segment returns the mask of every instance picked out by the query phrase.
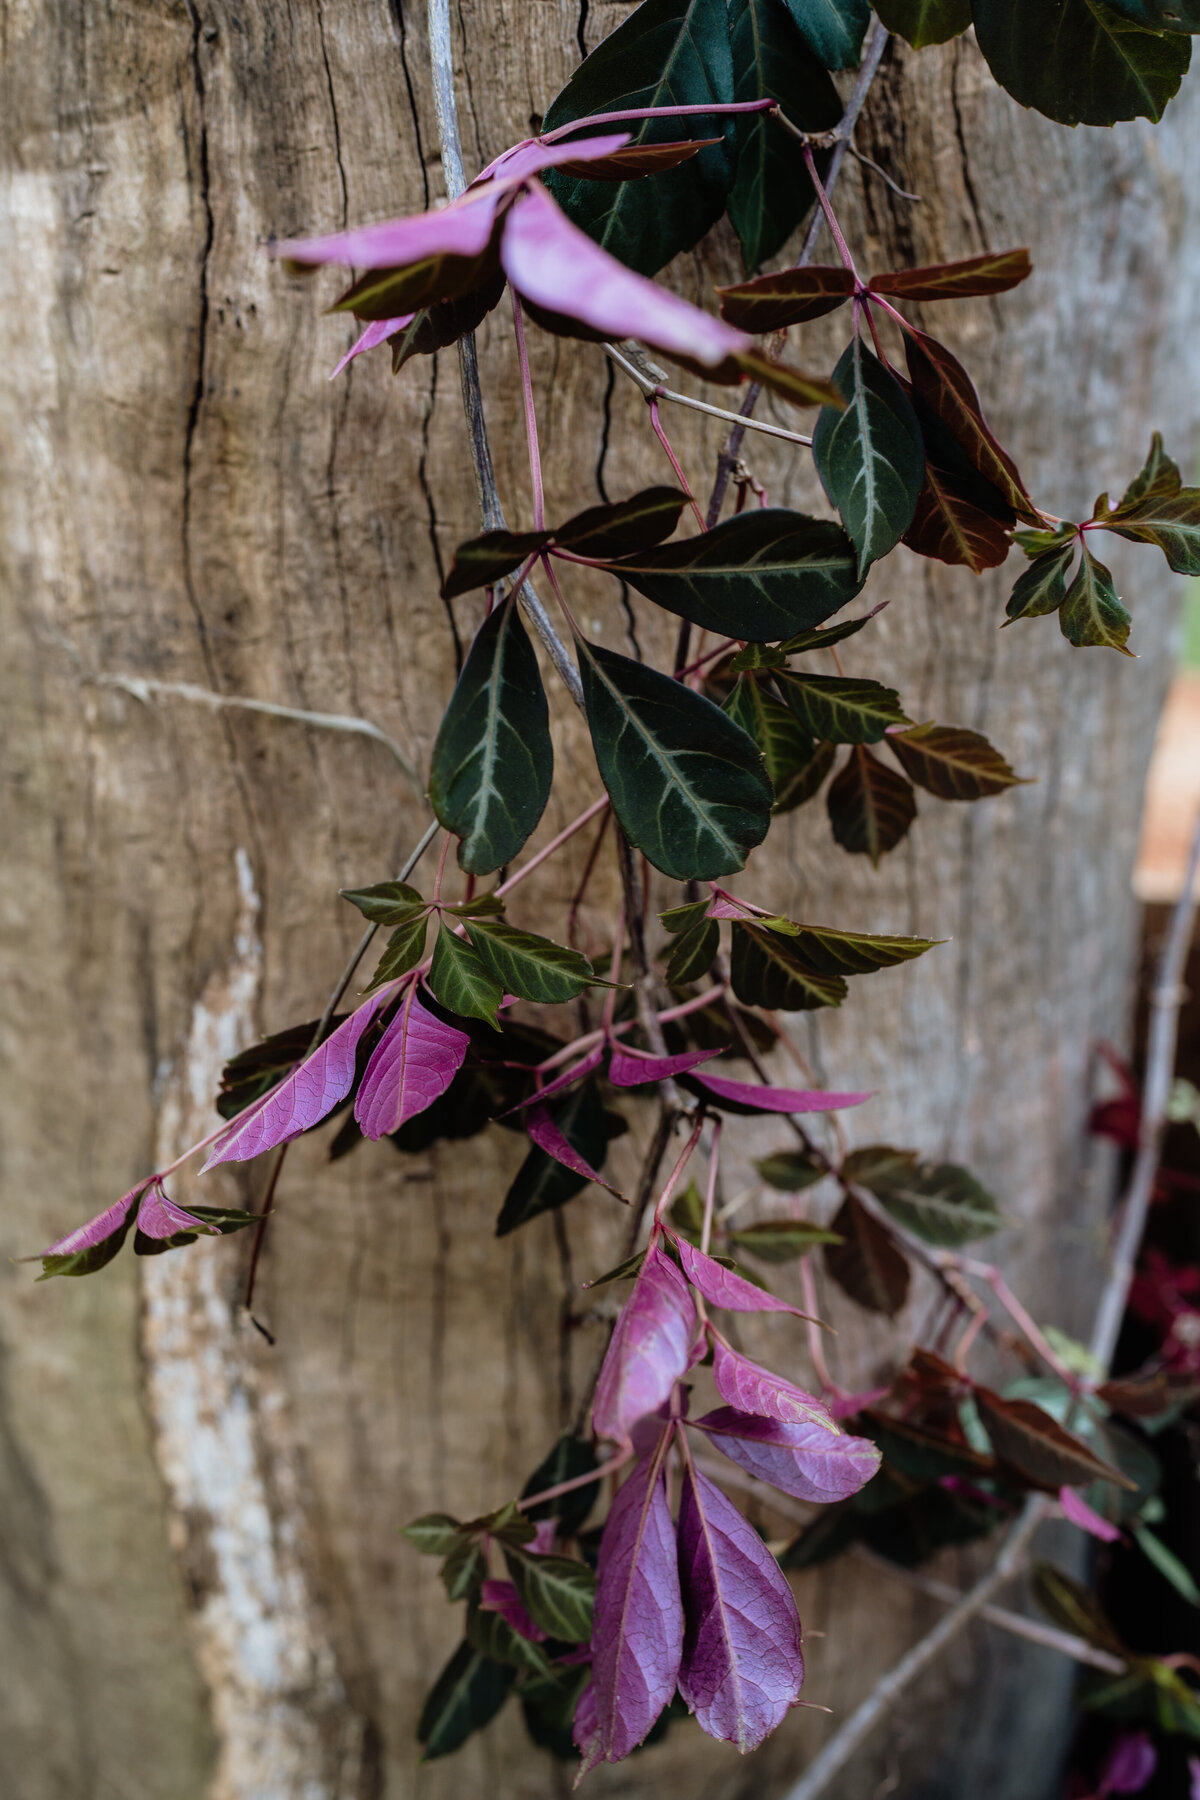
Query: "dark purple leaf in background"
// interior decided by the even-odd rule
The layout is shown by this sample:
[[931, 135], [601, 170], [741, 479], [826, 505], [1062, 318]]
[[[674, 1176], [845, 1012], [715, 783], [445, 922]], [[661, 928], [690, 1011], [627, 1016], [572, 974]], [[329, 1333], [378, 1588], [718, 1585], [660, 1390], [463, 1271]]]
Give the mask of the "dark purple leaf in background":
[[635, 1423], [664, 1404], [678, 1379], [685, 1373], [695, 1325], [695, 1310], [689, 1289], [671, 1260], [656, 1245], [649, 1250], [629, 1298], [619, 1318], [596, 1385], [592, 1419], [595, 1434], [625, 1444]]
[[518, 1111], [522, 1108], [542, 1103], [593, 1072], [601, 1065], [606, 1049], [601, 1044], [584, 1057], [513, 1107], [508, 1109], [509, 1113]]
[[546, 1641], [547, 1633], [530, 1618], [514, 1583], [508, 1580], [488, 1579], [482, 1583], [479, 1602], [481, 1610], [495, 1612], [508, 1623], [517, 1634], [528, 1641], [537, 1643]]
[[684, 1626], [675, 1535], [659, 1455], [639, 1464], [611, 1506], [600, 1548], [592, 1646], [595, 1729], [584, 1749], [585, 1764], [621, 1760], [640, 1744], [674, 1694], [683, 1646]]
[[355, 1105], [354, 1114], [367, 1138], [378, 1139], [399, 1129], [444, 1094], [461, 1066], [470, 1043], [469, 1035], [437, 1018], [420, 1004], [414, 983], [370, 1058]]
[[387, 989], [374, 996], [345, 1020], [291, 1075], [241, 1115], [217, 1141], [204, 1164], [202, 1173], [223, 1162], [248, 1160], [314, 1126], [348, 1095], [354, 1080], [357, 1044], [389, 994]]
[[615, 1086], [630, 1087], [671, 1078], [687, 1071], [721, 1054], [721, 1049], [699, 1049], [661, 1058], [621, 1049], [614, 1049], [608, 1073], [609, 1079]]
[[791, 1590], [774, 1557], [745, 1518], [706, 1476], [689, 1465], [684, 1473], [678, 1532], [680, 1578], [686, 1626], [678, 1689], [703, 1730], [711, 1736], [734, 1744], [743, 1755], [754, 1750], [779, 1724], [798, 1695], [804, 1674], [799, 1617]]
[[858, 1492], [880, 1467], [881, 1453], [871, 1441], [841, 1433], [835, 1436], [824, 1424], [790, 1423], [748, 1415], [724, 1406], [695, 1421], [696, 1426], [710, 1435], [715, 1446], [748, 1473], [797, 1498], [823, 1504], [843, 1500]]
[[714, 1076], [694, 1076], [692, 1080], [719, 1104], [724, 1101], [731, 1105], [758, 1111], [778, 1112], [791, 1114], [838, 1110], [862, 1104], [873, 1096], [870, 1092], [839, 1093], [779, 1088], [740, 1082]]
[[775, 1311], [798, 1313], [798, 1309], [778, 1298], [701, 1252], [683, 1238], [673, 1238], [684, 1272], [691, 1283], [713, 1305], [730, 1310], [748, 1312]]
[[569, 1142], [545, 1106], [538, 1104], [530, 1107], [526, 1115], [527, 1131], [532, 1142], [566, 1168], [614, 1193], [618, 1191], [605, 1180]]
[[192, 1231], [215, 1235], [222, 1235], [216, 1226], [187, 1212], [167, 1195], [160, 1181], [154, 1180], [145, 1191], [138, 1210], [137, 1229], [147, 1237], [158, 1240], [169, 1238], [180, 1232]]
[[727, 1404], [743, 1413], [761, 1416], [787, 1423], [811, 1423], [839, 1434], [840, 1429], [822, 1402], [736, 1352], [718, 1339], [714, 1341], [713, 1377], [718, 1392]]

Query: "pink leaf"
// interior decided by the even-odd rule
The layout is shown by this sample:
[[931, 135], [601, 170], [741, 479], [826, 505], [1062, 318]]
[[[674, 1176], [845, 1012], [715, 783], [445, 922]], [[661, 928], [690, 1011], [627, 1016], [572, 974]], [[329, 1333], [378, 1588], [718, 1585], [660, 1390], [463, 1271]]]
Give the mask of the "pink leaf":
[[693, 1080], [718, 1102], [723, 1100], [732, 1105], [757, 1110], [792, 1114], [839, 1110], [860, 1105], [872, 1097], [872, 1092], [839, 1093], [769, 1087], [710, 1076], [693, 1076]]
[[1144, 1732], [1123, 1735], [1118, 1738], [1105, 1763], [1100, 1785], [1100, 1794], [1109, 1795], [1140, 1793], [1148, 1784], [1157, 1770], [1158, 1756], [1149, 1736]]
[[626, 1444], [635, 1422], [660, 1408], [686, 1370], [695, 1323], [694, 1307], [688, 1287], [669, 1258], [655, 1244], [648, 1252], [617, 1323], [597, 1381], [593, 1407], [593, 1430], [599, 1435]]
[[560, 1075], [499, 1116], [505, 1117], [526, 1107], [541, 1103], [557, 1094], [598, 1069], [604, 1058], [605, 1046], [599, 1045]]
[[614, 1193], [618, 1193], [587, 1161], [570, 1143], [557, 1125], [546, 1107], [539, 1103], [530, 1107], [526, 1115], [526, 1125], [530, 1139], [547, 1154], [572, 1171]]
[[805, 1317], [797, 1308], [767, 1292], [697, 1249], [683, 1238], [673, 1238], [685, 1275], [696, 1289], [715, 1306], [740, 1312], [788, 1312]]
[[1189, 1784], [1189, 1800], [1200, 1800], [1200, 1757], [1192, 1756], [1188, 1758]]
[[517, 1634], [528, 1641], [537, 1643], [546, 1641], [548, 1634], [530, 1618], [521, 1600], [515, 1584], [508, 1580], [488, 1579], [481, 1586], [480, 1610], [494, 1612], [503, 1618]]
[[470, 191], [452, 204], [430, 211], [325, 236], [281, 241], [270, 246], [270, 255], [302, 264], [346, 264], [364, 270], [399, 268], [417, 262], [446, 255], [471, 259], [481, 256], [491, 239], [499, 206], [508, 190], [492, 183], [482, 189]]
[[159, 1180], [155, 1179], [145, 1191], [140, 1204], [137, 1217], [137, 1228], [144, 1236], [158, 1240], [166, 1239], [184, 1231], [195, 1231], [213, 1235], [221, 1235], [217, 1227], [189, 1213], [168, 1196]]
[[664, 1057], [657, 1057], [636, 1051], [614, 1048], [608, 1072], [609, 1081], [617, 1087], [630, 1087], [668, 1079], [695, 1067], [721, 1054], [721, 1049], [700, 1049]]
[[359, 355], [382, 344], [408, 326], [415, 317], [415, 312], [390, 319], [370, 322], [361, 335], [335, 366], [329, 378], [331, 382]]
[[[600, 1547], [592, 1645], [595, 1726], [584, 1739], [584, 1761], [620, 1761], [641, 1743], [674, 1693], [680, 1665], [684, 1632], [675, 1534], [666, 1495], [660, 1453], [636, 1467], [611, 1506]], [[576, 1716], [577, 1744], [588, 1727], [588, 1709], [581, 1704]]]
[[705, 917], [720, 920], [726, 919], [743, 920], [752, 915], [749, 908], [727, 895], [721, 894], [714, 896]]
[[386, 990], [374, 996], [348, 1018], [280, 1084], [236, 1118], [216, 1142], [203, 1167], [202, 1173], [224, 1162], [246, 1160], [295, 1137], [320, 1121], [350, 1092], [354, 1079], [358, 1041], [392, 991]]
[[1093, 1510], [1074, 1489], [1064, 1486], [1059, 1491], [1059, 1499], [1065, 1518], [1101, 1541], [1110, 1542], [1118, 1541], [1121, 1536], [1120, 1530]]
[[371, 1056], [353, 1110], [365, 1137], [374, 1140], [393, 1132], [426, 1109], [448, 1089], [464, 1059], [470, 1040], [467, 1033], [441, 1021], [420, 1004], [415, 983], [409, 986], [400, 1007]]
[[716, 367], [730, 355], [743, 354], [753, 346], [750, 338], [625, 267], [571, 223], [536, 180], [515, 202], [504, 224], [500, 254], [502, 264], [515, 289], [536, 304], [569, 317], [611, 338], [635, 337], [666, 353], [684, 356], [707, 367]]
[[711, 1436], [715, 1446], [746, 1472], [799, 1499], [823, 1504], [846, 1499], [860, 1490], [879, 1469], [882, 1454], [872, 1442], [843, 1433], [834, 1436], [825, 1426], [806, 1423], [789, 1423], [754, 1417], [725, 1406], [701, 1417], [694, 1425]]
[[839, 1434], [841, 1429], [822, 1402], [734, 1351], [716, 1337], [714, 1343], [713, 1375], [717, 1391], [728, 1404], [742, 1412], [778, 1420], [787, 1423], [810, 1423]]
[[[41, 1257], [73, 1255], [96, 1247], [121, 1230], [133, 1205], [145, 1190], [145, 1183], [139, 1185], [99, 1214], [53, 1243], [48, 1249], [40, 1253]], [[28, 1257], [20, 1260], [35, 1261], [39, 1257]]]
[[832, 1400], [829, 1410], [836, 1420], [850, 1417], [877, 1403], [891, 1394], [890, 1385], [843, 1395]]
[[527, 140], [512, 147], [485, 168], [470, 185], [469, 192], [493, 180], [512, 184], [545, 169], [565, 164], [602, 161], [630, 142], [631, 132], [625, 131], [595, 137], [571, 144], [565, 143], [546, 144], [536, 139]]
[[707, 1735], [732, 1743], [743, 1755], [753, 1750], [777, 1727], [797, 1697], [804, 1677], [799, 1616], [791, 1590], [775, 1559], [753, 1528], [713, 1482], [689, 1464], [684, 1472], [678, 1531], [680, 1574], [686, 1624], [678, 1691]]

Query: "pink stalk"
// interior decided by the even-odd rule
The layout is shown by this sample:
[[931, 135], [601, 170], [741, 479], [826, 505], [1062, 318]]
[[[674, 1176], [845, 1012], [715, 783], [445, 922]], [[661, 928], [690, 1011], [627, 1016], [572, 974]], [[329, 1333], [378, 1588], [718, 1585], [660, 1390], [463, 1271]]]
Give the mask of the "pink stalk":
[[911, 335], [915, 329], [907, 319], [899, 312], [897, 308], [881, 297], [871, 292], [870, 297], [870, 303], [872, 307], [878, 307], [892, 318], [903, 331]]
[[580, 640], [584, 636], [566, 601], [549, 555], [542, 551], [540, 558], [555, 597], [574, 637]]
[[807, 1323], [807, 1330], [810, 1354], [818, 1381], [823, 1391], [841, 1399], [847, 1398], [847, 1391], [833, 1380], [826, 1361], [821, 1335], [822, 1327], [818, 1321], [818, 1300], [810, 1253], [800, 1259], [799, 1265], [806, 1312], [811, 1315]]
[[605, 795], [595, 802], [495, 890], [495, 897], [500, 897], [508, 893], [610, 804], [609, 797]]
[[612, 984], [605, 999], [602, 1018], [602, 1028], [606, 1034], [611, 1032], [619, 989], [617, 985], [620, 973], [620, 967], [626, 924], [626, 910], [623, 900], [619, 909], [608, 978]]
[[710, 1145], [709, 1164], [705, 1201], [705, 1207], [700, 1246], [702, 1254], [708, 1255], [711, 1235], [717, 1178], [719, 1169], [719, 1152], [723, 1121], [717, 1119], [714, 1123]]
[[731, 638], [724, 640], [714, 648], [708, 650], [701, 656], [675, 673], [677, 679], [685, 679], [730, 650], [741, 647], [743, 641]]
[[985, 1281], [1036, 1352], [1072, 1393], [1078, 1395], [1082, 1388], [1081, 1378], [1063, 1363], [1028, 1312], [1008, 1286], [999, 1270], [992, 1265], [965, 1259], [963, 1265], [967, 1272]]
[[860, 280], [851, 253], [839, 226], [824, 188], [817, 171], [815, 161], [811, 147], [806, 143], [803, 147], [803, 153], [808, 173], [843, 264], [853, 275], [857, 284]]
[[671, 1173], [655, 1207], [654, 1226], [657, 1228], [693, 1153], [699, 1140], [704, 1124], [703, 1114], [697, 1121], [687, 1142]]
[[628, 1444], [620, 1450], [616, 1456], [600, 1465], [596, 1469], [534, 1494], [517, 1499], [514, 1503], [521, 1510], [543, 1503], [580, 1488], [597, 1482], [616, 1471], [631, 1459], [634, 1453], [634, 1445]]
[[966, 1366], [970, 1351], [976, 1338], [987, 1322], [987, 1310], [981, 1307], [973, 1316], [956, 1345], [953, 1356], [953, 1363], [958, 1372], [966, 1375]]
[[[719, 1000], [726, 991], [727, 983], [718, 983], [711, 988], [685, 1002], [671, 1008], [659, 1012], [657, 1016], [661, 1024], [682, 1018]], [[628, 1024], [616, 1027], [616, 1033], [628, 1029]]]
[[230, 1128], [231, 1120], [223, 1119], [214, 1131], [187, 1149], [174, 1161], [164, 1168], [147, 1178], [147, 1182], [155, 1180], [164, 1180], [182, 1166], [201, 1150], [207, 1147]]
[[690, 506], [697, 519], [702, 532], [707, 530], [707, 524], [660, 420], [657, 397], [650, 397], [649, 402], [650, 417], [653, 429], [670, 463], [682, 490], [686, 495]]
[[510, 287], [513, 319], [523, 392], [525, 423], [533, 496], [535, 530], [545, 530], [544, 489], [531, 377], [525, 338], [522, 306], [515, 290]]
[[703, 116], [726, 116], [758, 111], [778, 110], [779, 102], [771, 98], [763, 98], [756, 101], [626, 109], [593, 115], [569, 122], [541, 135], [540, 140], [543, 144], [553, 143], [572, 133], [595, 125], [672, 117]]
[[870, 303], [856, 296], [854, 302], [856, 313], [860, 313], [866, 317], [876, 352], [881, 362], [888, 366], [887, 358], [882, 346], [877, 326]]

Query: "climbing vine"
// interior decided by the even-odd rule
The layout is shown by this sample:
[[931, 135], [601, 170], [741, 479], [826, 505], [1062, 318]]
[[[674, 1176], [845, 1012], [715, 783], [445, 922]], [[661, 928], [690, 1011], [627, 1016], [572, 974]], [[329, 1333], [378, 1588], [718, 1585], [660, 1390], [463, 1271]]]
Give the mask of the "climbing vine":
[[[1200, 8], [1189, 0], [877, 0], [771, 0], [643, 0], [552, 99], [538, 130], [461, 187], [445, 63], [439, 91], [449, 202], [420, 215], [273, 246], [292, 267], [344, 264], [358, 273], [336, 304], [365, 327], [343, 362], [386, 346], [393, 369], [458, 344], [485, 530], [456, 548], [443, 599], [483, 592], [488, 607], [438, 728], [425, 784], [433, 821], [398, 877], [345, 892], [369, 929], [322, 1017], [251, 1046], [227, 1066], [211, 1135], [43, 1253], [45, 1276], [101, 1270], [129, 1240], [141, 1256], [252, 1227], [256, 1261], [268, 1213], [176, 1204], [163, 1184], [202, 1149], [207, 1169], [274, 1153], [334, 1118], [333, 1156], [387, 1137], [405, 1154], [498, 1125], [524, 1134], [528, 1150], [497, 1215], [503, 1236], [597, 1188], [628, 1208], [627, 1257], [585, 1285], [623, 1295], [580, 1429], [561, 1436], [519, 1495], [476, 1520], [435, 1512], [406, 1527], [466, 1612], [463, 1642], [429, 1693], [418, 1732], [427, 1758], [449, 1753], [513, 1697], [536, 1744], [592, 1764], [619, 1761], [689, 1712], [708, 1734], [752, 1751], [797, 1702], [804, 1674], [800, 1620], [786, 1575], [858, 1545], [904, 1566], [1057, 1506], [1085, 1532], [1153, 1536], [1152, 1492], [1119, 1415], [1145, 1416], [1145, 1385], [1106, 1383], [1108, 1359], [1037, 1323], [975, 1246], [1005, 1223], [999, 1202], [967, 1168], [926, 1160], [919, 1146], [849, 1145], [844, 1122], [869, 1094], [818, 1089], [779, 1016], [847, 1005], [871, 973], [937, 952], [931, 941], [775, 913], [739, 877], [779, 816], [803, 807], [843, 852], [879, 861], [919, 826], [917, 804], [979, 804], [1026, 779], [976, 730], [912, 717], [901, 694], [869, 671], [870, 626], [886, 600], [846, 613], [897, 545], [976, 575], [1022, 555], [1005, 623], [1054, 615], [1071, 645], [1125, 651], [1133, 622], [1096, 547], [1105, 533], [1157, 548], [1175, 572], [1200, 574], [1200, 499], [1156, 438], [1122, 496], [1071, 522], [1034, 497], [990, 426], [972, 374], [907, 311], [1007, 293], [1032, 273], [1023, 247], [932, 267], [863, 272], [830, 197], [890, 31], [921, 49], [972, 27], [995, 77], [1017, 100], [1069, 125], [1159, 116], [1185, 73]], [[617, 501], [548, 517], [526, 339], [532, 329], [582, 341], [640, 387], [670, 480]], [[862, 1307], [891, 1319], [904, 1307], [914, 1262], [931, 1271], [951, 1302], [939, 1338], [899, 1356], [892, 1381], [872, 1393], [846, 1393], [827, 1369], [812, 1263]], [[528, 530], [505, 525], [487, 451], [471, 333], [497, 307], [509, 307], [529, 456]], [[619, 654], [590, 638], [570, 594], [577, 570], [604, 571], [679, 621], [672, 666]], [[771, 505], [738, 458], [763, 389], [797, 409], [797, 429], [766, 428], [810, 450], [830, 510], [822, 518]], [[523, 862], [554, 788], [553, 710], [580, 709], [595, 753], [595, 803]], [[756, 1220], [722, 1202], [722, 1138], [745, 1115], [777, 1116], [790, 1137], [756, 1167], [789, 1211]], [[653, 279], [727, 215], [741, 245], [747, 276], [697, 308]], [[544, 936], [509, 921], [508, 896], [583, 833], [591, 843], [569, 917]], [[728, 1323], [741, 1312], [801, 1318], [820, 1393], [747, 1359]], [[663, 417], [675, 403], [703, 405], [733, 428], [706, 504], [675, 451]], [[1121, 1693], [1154, 1700], [1161, 1729], [1200, 1736], [1200, 1703], [1170, 1659], [1142, 1658]], [[808, 1510], [778, 1557], [727, 1496], [759, 1482]], [[577, 947], [578, 906], [604, 862], [616, 861], [622, 898], [601, 956]], [[832, 371], [808, 371], [789, 334], [840, 309], [848, 340]], [[1061, 1627], [1095, 1642], [1087, 1593], [1048, 1569], [1040, 1592]], [[649, 1143], [633, 1193], [606, 1176], [608, 1144], [634, 1122]], [[983, 1332], [1023, 1363], [1003, 1393], [971, 1375], [971, 1349]], [[338, 1011], [376, 932], [388, 934], [364, 997]], [[659, 356], [706, 382], [704, 401], [669, 388]], [[798, 1266], [802, 1309], [771, 1291], [772, 1270]], [[828, 1226], [806, 1210], [818, 1183], [839, 1196]], [[802, 1071], [785, 1085], [766, 1066], [779, 1049]], [[1140, 1740], [1112, 1755], [1144, 1768]], [[702, 1382], [720, 1403], [692, 1415]], [[823, 229], [835, 260], [814, 260]]]

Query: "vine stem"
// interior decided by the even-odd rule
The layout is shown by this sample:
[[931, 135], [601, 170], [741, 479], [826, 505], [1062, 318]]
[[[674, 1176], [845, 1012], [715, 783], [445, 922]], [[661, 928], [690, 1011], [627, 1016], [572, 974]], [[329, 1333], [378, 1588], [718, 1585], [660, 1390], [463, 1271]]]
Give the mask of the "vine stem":
[[[449, 0], [428, 0], [427, 15], [436, 119], [447, 199], [457, 199], [466, 187], [454, 85]], [[468, 426], [470, 449], [484, 530], [505, 528], [505, 519], [494, 471], [482, 399], [475, 334], [471, 332], [460, 337], [458, 347], [463, 404]], [[518, 590], [519, 601], [575, 704], [583, 711], [582, 685], [577, 669], [534, 589], [526, 578]]]
[[[1145, 1226], [1158, 1159], [1174, 1065], [1183, 976], [1197, 913], [1197, 878], [1200, 873], [1200, 815], [1198, 811], [1182, 892], [1174, 909], [1150, 1002], [1151, 1014], [1138, 1153], [1120, 1212], [1120, 1223], [1111, 1255], [1109, 1273], [1099, 1301], [1090, 1343], [1091, 1354], [1104, 1371], [1110, 1368]], [[1019, 1570], [1027, 1547], [1048, 1509], [1047, 1496], [1033, 1495], [1027, 1500], [994, 1565], [878, 1683], [869, 1696], [844, 1723], [783, 1800], [816, 1800], [890, 1707], [992, 1599], [993, 1594]]]
[[523, 307], [515, 290], [510, 285], [510, 293], [524, 404], [524, 417], [533, 495], [534, 529], [540, 531], [545, 529], [544, 486], [531, 374], [525, 339]]
[[707, 530], [705, 516], [700, 509], [690, 485], [660, 419], [657, 397], [651, 396], [649, 400], [650, 416], [653, 430], [670, 463], [682, 490], [702, 532]]
[[726, 116], [752, 112], [777, 111], [780, 103], [771, 97], [754, 101], [626, 109], [592, 115], [569, 122], [541, 135], [539, 141], [545, 144], [554, 143], [570, 133], [596, 125], [644, 120], [650, 117]]
[[758, 432], [811, 448], [812, 436], [786, 430], [695, 398], [671, 389], [648, 378], [612, 344], [606, 342], [603, 347], [610, 360], [634, 380], [647, 400], [654, 398], [671, 402]]
[[851, 252], [834, 213], [827, 193], [818, 173], [811, 145], [806, 142], [803, 146], [803, 154], [810, 181], [843, 263], [858, 285], [859, 277]]
[[495, 890], [495, 897], [501, 897], [507, 894], [551, 856], [566, 842], [594, 818], [609, 808], [611, 803], [606, 794], [594, 803], [560, 832], [527, 862]]

